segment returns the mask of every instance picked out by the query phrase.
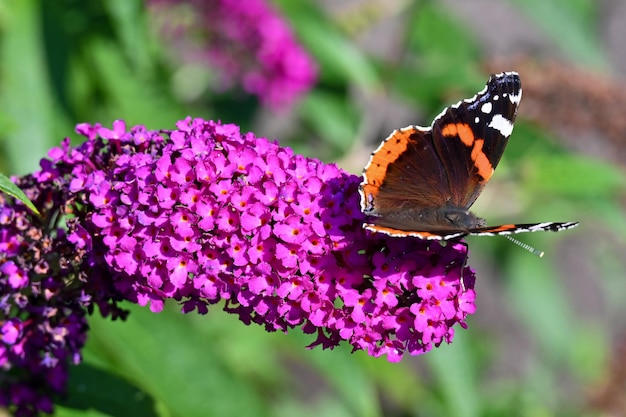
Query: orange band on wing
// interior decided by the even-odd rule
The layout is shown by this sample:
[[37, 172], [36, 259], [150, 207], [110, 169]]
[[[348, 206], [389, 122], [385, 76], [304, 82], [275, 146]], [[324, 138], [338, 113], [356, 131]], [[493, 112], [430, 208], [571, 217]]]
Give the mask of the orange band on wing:
[[462, 123], [446, 125], [442, 130], [442, 135], [446, 137], [458, 137], [462, 143], [471, 148], [471, 159], [474, 163], [479, 175], [483, 178], [484, 182], [488, 181], [493, 174], [494, 170], [493, 167], [486, 154], [483, 150], [484, 140], [475, 137], [470, 126]]
[[406, 151], [411, 140], [411, 135], [415, 133], [415, 128], [411, 127], [410, 128], [400, 129], [396, 130], [381, 144], [379, 148], [372, 153], [369, 163], [364, 170], [364, 174], [366, 181], [363, 185], [363, 192], [375, 196], [385, 177], [389, 165], [398, 159], [399, 156]]
[[459, 238], [468, 234], [462, 231], [453, 231], [441, 234], [439, 233], [434, 233], [426, 231], [406, 231], [374, 224], [367, 223], [362, 226], [367, 230], [374, 232], [381, 233], [394, 237], [414, 237], [426, 240], [446, 240]]
[[471, 154], [471, 158], [474, 163], [479, 175], [483, 178], [485, 182], [488, 181], [493, 174], [494, 170], [492, 165], [482, 148], [485, 140], [480, 139], [475, 141], [472, 150]]
[[445, 126], [442, 130], [442, 135], [450, 137], [451, 136], [458, 136], [465, 145], [469, 147], [473, 146], [476, 139], [474, 135], [470, 126], [466, 124], [458, 123], [456, 124], [450, 124]]

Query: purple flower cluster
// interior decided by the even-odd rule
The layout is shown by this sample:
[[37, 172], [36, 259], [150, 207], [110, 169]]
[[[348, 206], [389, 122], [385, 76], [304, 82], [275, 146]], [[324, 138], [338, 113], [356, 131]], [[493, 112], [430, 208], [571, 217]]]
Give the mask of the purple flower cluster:
[[[99, 305], [103, 314], [111, 314], [114, 318], [125, 314], [115, 306], [114, 293], [108, 290], [108, 273], [101, 269], [86, 244], [67, 234], [67, 229], [58, 225], [71, 200], [57, 170], [53, 169], [46, 174], [25, 177], [15, 180], [42, 213], [42, 218], [37, 218], [21, 203], [0, 194], [0, 406], [9, 406], [15, 416], [37, 415], [39, 411], [52, 412], [52, 397], [65, 392], [69, 364], [78, 364], [81, 359], [80, 352], [85, 342], [87, 329], [86, 314], [93, 309], [93, 304]], [[76, 226], [72, 219], [66, 218], [68, 224]], [[43, 161], [44, 166], [51, 167], [50, 161]]]
[[[163, 31], [171, 36], [178, 43], [177, 50], [188, 51], [188, 55], [199, 57], [213, 67], [220, 70], [220, 83], [222, 87], [239, 83], [247, 93], [258, 96], [262, 103], [274, 108], [284, 108], [311, 88], [317, 77], [317, 69], [313, 60], [297, 41], [287, 22], [266, 0], [190, 0], [183, 3], [176, 0], [150, 0], [150, 4], [156, 14], [166, 16]], [[193, 20], [185, 19], [186, 24], [177, 25], [176, 12], [184, 13], [189, 8], [193, 9]], [[194, 42], [198, 42], [198, 33], [205, 43], [201, 51], [197, 51], [198, 46], [192, 44], [192, 33], [195, 37]]]
[[[72, 149], [67, 139], [42, 162], [42, 170], [18, 181], [45, 215], [43, 220], [30, 218], [22, 204], [0, 199], [0, 367], [10, 372], [0, 374], [0, 404], [16, 404], [15, 400], [62, 391], [68, 364], [78, 362], [86, 331], [84, 316], [96, 304], [104, 315], [123, 316], [115, 302], [126, 299], [160, 312], [167, 298], [181, 302], [183, 312], [207, 313], [209, 306], [221, 302], [225, 311], [237, 314], [242, 322], [262, 324], [269, 331], [287, 331], [296, 327], [316, 338], [310, 345], [331, 348], [344, 341], [374, 357], [386, 355], [389, 361], [399, 361], [405, 352], [416, 356], [452, 339], [456, 322], [465, 328], [465, 317], [474, 312], [474, 274], [465, 264], [467, 254], [465, 244], [446, 245], [415, 239], [396, 239], [363, 231], [358, 192], [359, 178], [320, 161], [293, 154], [291, 150], [230, 125], [191, 118], [178, 122], [176, 131], [149, 131], [140, 125], [128, 130], [120, 120], [110, 129], [80, 124], [76, 131], [88, 138], [84, 144]], [[47, 402], [32, 407], [49, 410]]]
[[[117, 122], [112, 130], [100, 128], [95, 130], [117, 154], [84, 154], [84, 161], [75, 166], [70, 190], [91, 206], [91, 215], [81, 224], [92, 235], [102, 238], [104, 259], [119, 280], [118, 286], [128, 289], [126, 297], [142, 305], [149, 303], [152, 311], [160, 311], [166, 298], [181, 300], [185, 312], [207, 313], [207, 305], [225, 301], [225, 310], [237, 314], [244, 323], [259, 323], [271, 331], [303, 326], [305, 332], [318, 332], [315, 343], [331, 348], [344, 340], [376, 357], [387, 353], [389, 360], [399, 360], [405, 351], [417, 355], [452, 337], [452, 325], [463, 320], [474, 307], [473, 280], [468, 268], [464, 273], [465, 285], [459, 283], [466, 255], [464, 245], [443, 246], [415, 239], [395, 239], [366, 233], [361, 227], [365, 216], [359, 211], [358, 178], [320, 161], [292, 154], [291, 150], [249, 133], [242, 135], [236, 125], [224, 125], [198, 119], [179, 122], [167, 141], [140, 126], [127, 131], [123, 122]], [[92, 138], [84, 147], [100, 148], [92, 145], [94, 129], [84, 126], [80, 129]]]

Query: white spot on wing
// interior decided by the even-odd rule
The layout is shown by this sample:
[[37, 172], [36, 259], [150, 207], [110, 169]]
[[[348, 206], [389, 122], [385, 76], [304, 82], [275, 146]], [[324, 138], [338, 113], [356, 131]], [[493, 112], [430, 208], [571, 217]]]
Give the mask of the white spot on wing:
[[513, 105], [518, 104], [519, 104], [521, 100], [522, 93], [521, 88], [519, 92], [517, 95], [509, 95], [509, 99]]
[[491, 102], [485, 102], [481, 107], [481, 111], [486, 114], [492, 113], [491, 112], [493, 107]]
[[475, 117], [474, 121], [477, 125], [480, 121], [480, 118], [478, 116], [476, 117]]
[[504, 136], [507, 137], [511, 135], [513, 128], [513, 124], [507, 119], [500, 114], [495, 114], [492, 119], [488, 126], [497, 130]]

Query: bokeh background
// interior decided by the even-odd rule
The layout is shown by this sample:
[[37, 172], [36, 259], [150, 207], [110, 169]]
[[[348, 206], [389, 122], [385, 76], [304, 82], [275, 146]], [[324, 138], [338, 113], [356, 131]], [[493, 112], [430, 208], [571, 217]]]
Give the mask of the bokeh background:
[[358, 176], [370, 153], [393, 129], [412, 124], [427, 125], [443, 107], [480, 91], [491, 72], [518, 70], [525, 92], [511, 141], [495, 176], [473, 209], [490, 222], [581, 221], [581, 227], [558, 234], [519, 235], [521, 240], [547, 252], [544, 258], [535, 257], [502, 238], [469, 238], [470, 265], [477, 270], [477, 311], [469, 320], [469, 330], [458, 329], [453, 343], [394, 365], [342, 347], [333, 351], [304, 349], [314, 339], [297, 331], [269, 334], [259, 327], [247, 327], [215, 306], [206, 316], [182, 315], [174, 303], [158, 315], [133, 305], [127, 322], [113, 322], [93, 315], [83, 363], [72, 371], [69, 396], [57, 407], [57, 416], [398, 416], [626, 416], [626, 105], [626, 2], [619, 0], [323, 0], [157, 0], [2, 0], [0, 6], [0, 171], [10, 175], [35, 171], [39, 159], [66, 136], [77, 138], [72, 129], [79, 122], [110, 124], [118, 118], [154, 129], [168, 129], [187, 115], [238, 124], [245, 131], [272, 138], [302, 154], [335, 163]]

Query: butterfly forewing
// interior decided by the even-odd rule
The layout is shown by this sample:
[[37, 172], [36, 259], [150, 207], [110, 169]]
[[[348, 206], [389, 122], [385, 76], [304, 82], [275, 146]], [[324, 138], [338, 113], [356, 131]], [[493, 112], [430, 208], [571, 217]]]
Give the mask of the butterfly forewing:
[[433, 123], [432, 135], [437, 152], [449, 180], [452, 197], [450, 204], [456, 207], [467, 209], [472, 205], [492, 175], [500, 160], [512, 131], [522, 92], [519, 76], [515, 73], [504, 73], [496, 75], [492, 75], [485, 88], [474, 97], [447, 108]]

